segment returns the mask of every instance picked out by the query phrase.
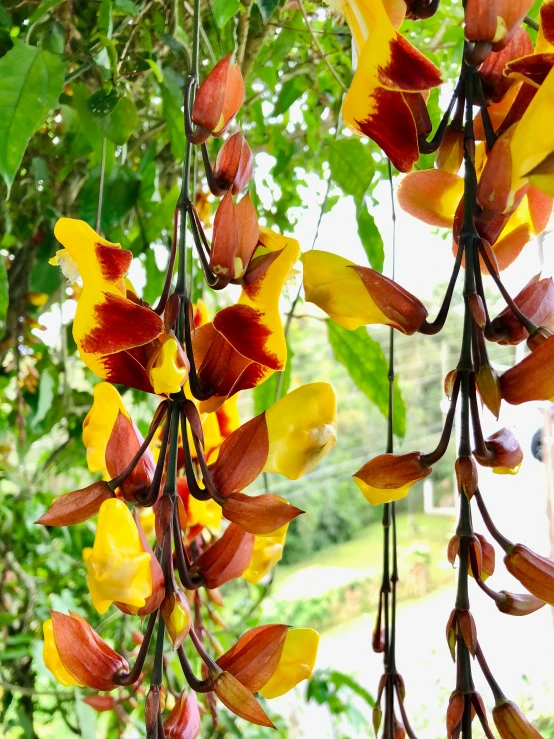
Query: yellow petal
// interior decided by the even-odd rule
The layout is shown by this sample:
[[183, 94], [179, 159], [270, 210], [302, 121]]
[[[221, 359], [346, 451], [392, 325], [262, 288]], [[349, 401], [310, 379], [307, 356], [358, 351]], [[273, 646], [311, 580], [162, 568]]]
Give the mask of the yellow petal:
[[144, 551], [135, 522], [129, 510], [123, 501], [113, 498], [104, 502], [100, 508], [96, 536], [92, 550], [82, 552], [86, 562], [89, 588], [93, 604], [99, 613], [104, 613], [114, 601], [120, 602], [137, 609], [145, 605], [152, 592], [152, 578], [150, 564], [151, 555]]
[[511, 191], [513, 196], [525, 183], [527, 174], [545, 159], [554, 149], [554, 127], [552, 123], [552, 112], [554, 108], [554, 67], [544, 81], [519, 122], [515, 126], [515, 131], [511, 139], [510, 148], [512, 163], [512, 178]]
[[93, 388], [93, 405], [84, 420], [82, 438], [86, 448], [87, 464], [90, 472], [103, 472], [104, 476], [108, 476], [105, 461], [105, 453], [107, 444], [120, 410], [129, 420], [130, 418], [120, 395], [114, 386], [107, 382], [101, 382]]
[[311, 677], [316, 660], [319, 642], [319, 634], [315, 630], [307, 628], [290, 629], [287, 634], [279, 663], [276, 670], [270, 679], [260, 691], [265, 698], [270, 699], [278, 697], [286, 693], [302, 681]]
[[254, 547], [252, 557], [247, 570], [243, 573], [242, 578], [253, 584], [257, 583], [279, 562], [282, 557], [286, 535], [288, 528], [288, 523], [276, 531], [266, 535], [258, 535], [254, 536]]
[[517, 466], [512, 468], [504, 467], [493, 467], [492, 470], [495, 474], [499, 474], [503, 475], [505, 474], [514, 475], [518, 473], [522, 464], [518, 464]]
[[379, 489], [371, 486], [359, 478], [354, 476], [354, 481], [362, 493], [365, 499], [373, 505], [378, 505], [389, 502], [398, 500], [404, 497], [408, 494], [410, 487], [415, 483], [411, 482], [399, 488], [393, 489]]
[[336, 442], [336, 426], [337, 420], [335, 391], [330, 384], [321, 382], [308, 384], [298, 388], [285, 396], [265, 412], [269, 439], [269, 451], [264, 471], [279, 473], [291, 479], [297, 479], [310, 470], [329, 452]]
[[200, 501], [189, 494], [187, 505], [187, 524], [191, 527], [198, 525], [204, 526], [213, 529], [217, 529], [220, 524], [222, 516], [221, 506], [212, 500], [206, 501]]
[[168, 337], [161, 346], [160, 350], [155, 359], [149, 373], [150, 380], [156, 394], [167, 395], [178, 392], [186, 380], [188, 375], [188, 369], [183, 363], [181, 359], [178, 341], [173, 337]]
[[75, 685], [79, 685], [62, 664], [54, 638], [52, 619], [48, 619], [43, 625], [44, 640], [43, 653], [44, 664], [50, 671], [58, 683], [66, 687]]
[[358, 273], [351, 268], [355, 263], [330, 252], [312, 250], [303, 255], [304, 272], [303, 280], [306, 300], [315, 304], [327, 313], [336, 323], [349, 330], [353, 330], [363, 325], [374, 324], [388, 324], [389, 320], [371, 298]]

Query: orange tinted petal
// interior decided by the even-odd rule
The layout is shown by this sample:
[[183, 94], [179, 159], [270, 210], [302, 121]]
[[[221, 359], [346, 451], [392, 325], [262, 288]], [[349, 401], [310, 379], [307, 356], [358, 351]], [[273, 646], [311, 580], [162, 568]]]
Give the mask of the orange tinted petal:
[[448, 228], [452, 227], [455, 212], [463, 192], [463, 179], [456, 174], [441, 170], [420, 170], [409, 174], [401, 182], [398, 192], [398, 201], [403, 210], [422, 221], [430, 225]]

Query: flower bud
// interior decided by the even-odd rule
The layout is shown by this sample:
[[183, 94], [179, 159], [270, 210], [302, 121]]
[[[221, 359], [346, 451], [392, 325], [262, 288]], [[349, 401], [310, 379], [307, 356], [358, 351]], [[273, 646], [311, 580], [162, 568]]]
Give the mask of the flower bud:
[[498, 375], [494, 369], [488, 365], [481, 367], [475, 375], [476, 385], [483, 402], [493, 415], [498, 419], [502, 399], [499, 379]]
[[172, 710], [164, 723], [164, 731], [167, 739], [197, 739], [200, 733], [201, 727], [201, 719], [196, 695], [194, 691], [190, 690], [187, 695], [184, 690], [178, 698]]
[[496, 2], [493, 0], [467, 0], [465, 7], [465, 23], [464, 30], [466, 39], [471, 42], [492, 41], [496, 33], [497, 24], [496, 7]]
[[499, 51], [493, 51], [481, 66], [479, 71], [482, 82], [485, 98], [493, 103], [497, 103], [503, 99], [515, 82], [514, 78], [507, 77], [504, 73], [506, 66], [513, 60], [533, 54], [533, 45], [528, 33], [523, 28], [518, 27], [508, 44]]
[[214, 222], [212, 245], [210, 256], [210, 269], [218, 279], [217, 289], [221, 289], [231, 282], [241, 280], [249, 265], [257, 245], [259, 232], [257, 215], [249, 194], [245, 195], [235, 206], [230, 190], [221, 200], [217, 210]]
[[464, 131], [451, 124], [446, 129], [436, 154], [435, 164], [438, 169], [455, 174], [459, 171], [463, 160], [463, 151]]
[[447, 557], [449, 562], [453, 566], [457, 557], [458, 557], [460, 545], [460, 538], [458, 535], [454, 535], [449, 541], [447, 549]]
[[45, 666], [49, 669], [58, 683], [65, 687], [71, 686], [79, 684], [67, 670], [62, 663], [55, 641], [53, 629], [53, 621], [50, 617], [43, 625], [44, 642], [43, 649], [43, 658]]
[[473, 495], [477, 487], [478, 481], [477, 469], [474, 460], [470, 457], [460, 457], [456, 460], [455, 467], [456, 477], [457, 479], [458, 491], [465, 494], [470, 500]]
[[[534, 323], [540, 326], [554, 325], [554, 283], [551, 277], [539, 280], [536, 276], [514, 298], [515, 305]], [[487, 336], [491, 341], [495, 341], [501, 344], [518, 344], [529, 337], [528, 332], [514, 314], [510, 307], [507, 307], [491, 321], [491, 329]], [[546, 337], [553, 334], [548, 328]], [[530, 349], [537, 348], [531, 345]]]
[[517, 706], [512, 701], [504, 700], [497, 703], [492, 712], [493, 718], [501, 739], [542, 739], [541, 735], [530, 723], [525, 717]]
[[[125, 470], [141, 446], [144, 440], [138, 429], [133, 422], [120, 411], [119, 412], [108, 441], [105, 454], [106, 467], [111, 478], [116, 478]], [[120, 485], [123, 496], [128, 502], [134, 502], [137, 495], [147, 492], [150, 488], [155, 470], [155, 463], [151, 451], [147, 448], [136, 466]]]
[[155, 731], [163, 708], [162, 703], [162, 687], [157, 685], [151, 685], [146, 696], [145, 707], [145, 726], [148, 737]]
[[222, 507], [223, 515], [229, 520], [237, 524], [246, 531], [255, 534], [271, 534], [304, 512], [289, 504], [286, 500], [275, 495], [268, 494], [257, 496], [249, 496], [242, 493], [233, 493], [226, 498]]
[[446, 721], [447, 739], [451, 739], [454, 733], [455, 729], [459, 726], [463, 716], [465, 704], [465, 699], [463, 693], [456, 691], [451, 694], [446, 716]]
[[218, 153], [214, 170], [214, 176], [222, 189], [230, 189], [232, 196], [239, 193], [248, 185], [253, 173], [253, 155], [251, 149], [242, 133], [240, 131], [229, 137]]
[[528, 615], [542, 608], [547, 603], [531, 594], [514, 594], [503, 590], [499, 592], [505, 597], [503, 601], [495, 601], [498, 610], [506, 614], [516, 616], [521, 616]]
[[207, 139], [209, 135], [220, 136], [224, 134], [233, 118], [241, 107], [244, 99], [244, 82], [238, 64], [231, 62], [231, 53], [219, 61], [197, 90], [192, 111], [192, 121], [204, 130], [198, 132], [194, 143], [201, 143]]
[[182, 592], [176, 591], [167, 595], [163, 601], [161, 607], [161, 611], [169, 636], [172, 641], [173, 649], [178, 649], [188, 635], [191, 627], [191, 616], [190, 607], [187, 599]]
[[481, 466], [492, 467], [494, 472], [501, 474], [517, 474], [523, 458], [523, 453], [519, 444], [512, 432], [505, 428], [503, 428], [493, 434], [485, 441], [485, 446], [492, 456], [488, 457], [480, 457], [476, 451], [474, 451], [474, 456]]
[[537, 554], [523, 545], [517, 544], [505, 555], [504, 562], [507, 569], [532, 595], [554, 606], [554, 561]]
[[63, 526], [81, 523], [96, 515], [104, 501], [116, 496], [106, 482], [98, 481], [82, 489], [71, 492], [56, 498], [47, 512], [42, 515], [35, 523], [47, 526]]
[[444, 384], [444, 391], [447, 398], [450, 399], [452, 395], [457, 375], [457, 370], [453, 369], [445, 375]]
[[257, 700], [248, 689], [241, 684], [230, 672], [222, 672], [214, 679], [214, 691], [221, 702], [234, 714], [254, 724], [271, 728], [275, 728], [273, 724]]
[[252, 557], [254, 542], [254, 536], [233, 523], [231, 523], [220, 538], [202, 554], [194, 563], [193, 569], [201, 575], [205, 585], [209, 588], [218, 587], [229, 581], [242, 575], [247, 568]]
[[380, 706], [377, 702], [373, 707], [372, 718], [372, 722], [375, 735], [378, 736], [379, 729], [382, 721], [383, 713]]
[[468, 297], [468, 303], [473, 318], [475, 322], [480, 328], [484, 328], [486, 324], [486, 314], [483, 302], [479, 294], [475, 293], [470, 293]]
[[516, 405], [533, 400], [548, 400], [554, 396], [554, 334], [537, 346], [534, 350], [515, 366], [505, 372], [500, 379], [502, 396], [508, 403]]
[[84, 619], [75, 614], [69, 616], [52, 610], [52, 631], [56, 648], [62, 665], [76, 683], [96, 690], [109, 691], [115, 687], [113, 677], [120, 672], [128, 670], [128, 664], [126, 660], [108, 646]]
[[389, 454], [379, 455], [362, 466], [354, 475], [354, 480], [366, 499], [373, 505], [400, 499], [408, 493], [410, 487], [416, 482], [428, 476], [432, 471], [430, 467], [425, 467], [421, 462], [422, 452], [414, 452], [403, 455]]
[[480, 549], [480, 576], [483, 581], [493, 574], [495, 570], [495, 552], [494, 548], [483, 535], [475, 533], [473, 538], [478, 542]]

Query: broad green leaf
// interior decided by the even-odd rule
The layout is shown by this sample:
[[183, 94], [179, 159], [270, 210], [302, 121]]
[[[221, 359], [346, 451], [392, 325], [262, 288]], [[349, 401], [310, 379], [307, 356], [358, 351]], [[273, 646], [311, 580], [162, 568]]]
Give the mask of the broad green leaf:
[[264, 23], [268, 23], [279, 4], [279, 0], [256, 0]]
[[[347, 370], [354, 383], [381, 412], [386, 418], [388, 411], [388, 396], [389, 392], [388, 373], [388, 364], [380, 344], [370, 337], [365, 327], [361, 327], [353, 331], [348, 331], [332, 321], [327, 319], [328, 336], [335, 357]], [[406, 425], [406, 408], [399, 389], [395, 381], [394, 394], [393, 431], [399, 437], [404, 437]]]
[[373, 216], [368, 212], [366, 204], [362, 203], [357, 209], [357, 217], [358, 233], [369, 262], [372, 268], [382, 273], [384, 261], [384, 247], [381, 235], [375, 223]]
[[26, 45], [18, 41], [0, 61], [0, 172], [7, 186], [8, 196], [30, 138], [43, 123], [49, 110], [54, 107], [63, 89], [65, 65], [57, 56], [33, 46]]
[[109, 115], [97, 119], [98, 125], [108, 139], [117, 145], [122, 145], [126, 143], [133, 132], [137, 127], [139, 122], [136, 108], [129, 96], [123, 96], [119, 100]]
[[32, 426], [35, 426], [43, 420], [51, 407], [54, 399], [54, 392], [55, 382], [49, 371], [43, 371], [40, 376], [39, 393], [38, 403], [36, 412], [32, 420]]
[[230, 19], [239, 12], [241, 5], [239, 0], [213, 0], [213, 9], [216, 23], [219, 28], [223, 28]]
[[6, 318], [8, 306], [8, 295], [9, 289], [7, 273], [3, 257], [0, 260], [0, 335], [3, 335], [5, 327]]
[[296, 76], [286, 81], [279, 92], [273, 113], [274, 116], [280, 115], [286, 112], [296, 100], [297, 100], [306, 92], [307, 78], [303, 76]]
[[138, 8], [136, 4], [131, 0], [114, 0], [113, 6], [115, 10], [119, 11], [126, 15], [134, 15], [138, 13]]
[[337, 140], [328, 144], [328, 156], [331, 173], [333, 179], [346, 195], [352, 195], [357, 203], [361, 203], [372, 179], [375, 169], [375, 164], [368, 147], [357, 138], [352, 137]]
[[41, 3], [29, 19], [28, 24], [28, 28], [30, 28], [42, 18], [51, 10], [66, 0], [46, 0], [46, 2]]
[[[275, 372], [263, 383], [255, 387], [253, 392], [254, 398], [254, 409], [256, 416], [269, 408], [278, 400], [287, 394], [288, 389], [290, 385], [293, 353], [287, 341], [287, 346], [288, 354], [285, 368], [282, 372]], [[281, 381], [281, 387], [278, 386]]]

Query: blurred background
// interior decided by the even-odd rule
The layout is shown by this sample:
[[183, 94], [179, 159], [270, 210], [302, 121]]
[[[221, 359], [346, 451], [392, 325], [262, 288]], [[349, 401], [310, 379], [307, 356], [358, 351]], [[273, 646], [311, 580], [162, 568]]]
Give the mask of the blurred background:
[[[90, 483], [80, 431], [97, 381], [79, 360], [71, 334], [75, 296], [47, 262], [57, 247], [51, 228], [59, 214], [95, 221], [101, 168], [107, 174], [102, 232], [134, 253], [131, 281], [150, 303], [161, 289], [183, 145], [180, 104], [190, 48], [190, 4], [112, 0], [92, 2], [0, 2], [0, 63], [18, 38], [68, 61], [64, 91], [30, 141], [8, 201], [0, 205], [0, 250], [6, 274], [0, 274], [0, 308], [4, 302], [0, 348], [0, 737], [142, 737], [140, 708], [125, 716], [96, 712], [82, 700], [85, 692], [57, 687], [43, 663], [41, 626], [50, 608], [78, 611], [114, 643], [133, 647], [130, 621], [112, 609], [102, 620], [91, 608], [81, 550], [93, 542], [95, 522], [64, 529], [46, 529], [32, 525], [55, 496]], [[248, 492], [277, 492], [308, 513], [291, 523], [283, 558], [273, 577], [255, 586], [242, 581], [224, 587], [226, 629], [216, 635], [226, 647], [247, 627], [276, 620], [321, 631], [321, 644], [314, 678], [266, 706], [282, 737], [350, 739], [371, 735], [371, 708], [383, 662], [370, 648], [380, 584], [382, 542], [381, 509], [369, 506], [351, 479], [354, 471], [385, 447], [387, 329], [371, 328], [364, 343], [363, 374], [355, 380], [322, 312], [296, 297], [301, 283], [301, 265], [286, 287], [282, 307], [291, 353], [281, 388], [274, 379], [240, 399], [243, 421], [267, 407], [284, 391], [318, 379], [332, 382], [338, 395], [338, 443], [316, 470], [294, 483], [269, 474]], [[239, 121], [255, 152], [256, 176], [251, 189], [262, 222], [295, 235], [304, 251], [316, 246], [391, 274], [393, 235], [387, 165], [374, 144], [351, 137], [340, 122], [341, 85], [350, 75], [350, 37], [322, 2], [277, 2], [267, 22], [254, 5], [243, 61], [248, 97]], [[398, 506], [399, 568], [398, 665], [407, 685], [406, 707], [419, 737], [444, 738], [444, 707], [456, 679], [443, 631], [453, 603], [456, 574], [445, 555], [455, 524], [454, 442], [447, 454]], [[503, 425], [515, 431], [526, 458], [514, 478], [480, 470], [483, 495], [500, 530], [544, 555], [554, 555], [554, 487], [552, 467], [531, 454], [541, 440], [543, 461], [552, 443], [552, 411], [550, 403], [503, 408], [498, 422], [485, 410], [483, 426], [487, 435]], [[546, 739], [554, 736], [554, 700], [550, 662], [554, 643], [554, 614], [549, 606], [523, 619], [505, 617], [473, 586], [470, 597], [485, 655], [505, 692], [522, 707]], [[437, 336], [396, 337], [397, 451], [431, 450], [437, 442], [447, 408], [442, 379], [457, 361], [462, 320], [460, 291], [456, 293], [445, 329]], [[432, 318], [440, 305], [453, 264], [450, 233], [427, 227], [396, 209], [396, 280], [424, 301]], [[418, 24], [406, 22], [405, 33], [444, 71], [445, 89], [429, 98], [433, 121], [449, 94], [460, 56], [460, 3], [445, 1], [434, 18]], [[205, 67], [235, 46], [237, 1], [226, 16], [221, 2], [203, 4]], [[536, 274], [552, 275], [554, 238], [550, 232], [531, 243], [505, 275], [505, 284], [514, 295]], [[90, 113], [87, 100], [115, 77], [117, 95], [130, 99], [137, 115], [122, 138]], [[156, 403], [130, 390], [124, 399], [143, 433]], [[242, 736], [256, 739], [268, 733], [224, 714], [220, 737]], [[491, 346], [491, 361], [500, 372], [522, 357], [523, 348]], [[519, 586], [500, 566], [501, 551], [491, 586], [518, 592]], [[204, 208], [208, 231], [215, 205], [197, 180], [197, 205]], [[230, 289], [222, 296], [203, 295], [210, 312], [237, 297]], [[485, 287], [493, 316], [505, 307], [488, 277]], [[489, 707], [492, 696], [477, 674], [477, 687]], [[476, 516], [475, 530], [485, 530]]]

